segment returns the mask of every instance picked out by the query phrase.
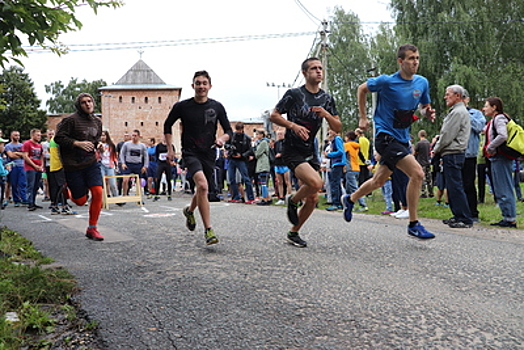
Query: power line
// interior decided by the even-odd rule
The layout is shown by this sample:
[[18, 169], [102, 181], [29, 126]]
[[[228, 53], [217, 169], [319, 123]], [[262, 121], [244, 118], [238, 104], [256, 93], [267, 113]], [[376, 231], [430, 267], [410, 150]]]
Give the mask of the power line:
[[[319, 18], [314, 15], [302, 4], [300, 0], [295, 0], [295, 2], [302, 11], [316, 24], [318, 24], [318, 22], [322, 22]], [[316, 20], [317, 22], [314, 21]]]
[[[234, 36], [227, 37], [215, 38], [186, 39], [172, 40], [133, 42], [111, 43], [76, 44], [66, 45], [68, 52], [100, 51], [121, 50], [143, 48], [164, 47], [173, 46], [196, 45], [233, 42], [259, 40], [276, 39], [315, 35], [317, 32], [301, 32], [297, 33], [268, 34], [258, 35]], [[38, 53], [49, 53], [53, 50], [34, 46], [23, 46], [24, 50], [29, 54]]]

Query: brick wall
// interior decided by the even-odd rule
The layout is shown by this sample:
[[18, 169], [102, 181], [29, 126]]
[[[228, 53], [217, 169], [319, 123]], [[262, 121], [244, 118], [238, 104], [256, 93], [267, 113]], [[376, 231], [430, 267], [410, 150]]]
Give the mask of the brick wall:
[[[158, 141], [162, 139], [163, 133], [163, 124], [173, 105], [179, 100], [181, 91], [180, 89], [155, 89], [145, 90], [106, 90], [102, 92], [102, 114], [103, 128], [108, 131], [116, 143], [122, 140], [125, 132], [131, 133], [135, 129], [140, 130], [144, 142], [149, 138], [153, 137]], [[179, 151], [180, 129], [179, 121], [173, 127], [173, 134], [174, 138], [178, 143], [174, 145]]]

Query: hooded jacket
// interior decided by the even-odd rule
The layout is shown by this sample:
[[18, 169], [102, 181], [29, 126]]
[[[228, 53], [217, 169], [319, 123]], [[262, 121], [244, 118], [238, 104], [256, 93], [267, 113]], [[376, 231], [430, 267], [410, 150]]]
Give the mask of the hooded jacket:
[[346, 166], [346, 151], [344, 147], [344, 144], [340, 136], [336, 135], [332, 141], [331, 140], [330, 150], [327, 154], [327, 156], [330, 160], [331, 167], [340, 166]]
[[[88, 114], [83, 111], [80, 105], [80, 100], [84, 97], [91, 97], [94, 103], [93, 97], [89, 94], [85, 93], [80, 93], [76, 99], [75, 104], [76, 112], [66, 117], [58, 124], [56, 134], [54, 138], [55, 142], [60, 146], [60, 153], [63, 165], [65, 171], [75, 171], [84, 169], [91, 165], [97, 161], [96, 151], [98, 143], [100, 139], [102, 131], [102, 120], [93, 114]], [[91, 141], [95, 146], [93, 151], [88, 152], [80, 148], [74, 146], [74, 141]]]

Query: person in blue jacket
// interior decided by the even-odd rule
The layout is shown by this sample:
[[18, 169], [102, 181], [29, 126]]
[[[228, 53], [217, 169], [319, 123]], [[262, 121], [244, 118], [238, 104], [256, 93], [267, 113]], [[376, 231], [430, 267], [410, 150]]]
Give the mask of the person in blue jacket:
[[332, 201], [332, 205], [326, 208], [327, 211], [333, 211], [342, 210], [341, 197], [341, 181], [343, 177], [344, 168], [346, 165], [346, 153], [342, 139], [336, 131], [329, 129], [328, 134], [328, 138], [330, 141], [329, 152], [326, 152], [326, 157], [330, 159], [330, 168], [328, 174], [329, 181]]

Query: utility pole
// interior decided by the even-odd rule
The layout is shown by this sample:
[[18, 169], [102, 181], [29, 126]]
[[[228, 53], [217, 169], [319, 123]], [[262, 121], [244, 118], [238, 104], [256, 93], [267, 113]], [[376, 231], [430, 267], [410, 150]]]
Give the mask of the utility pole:
[[[325, 19], [322, 22], [322, 28], [319, 34], [321, 39], [320, 52], [323, 69], [323, 79], [321, 87], [324, 91], [328, 92], [328, 83], [327, 79], [328, 69], [328, 42], [327, 37], [329, 32], [328, 29], [328, 23]], [[328, 125], [327, 121], [323, 118], [321, 130], [320, 137], [318, 144], [320, 151], [322, 151], [324, 141], [327, 137], [328, 131]]]

